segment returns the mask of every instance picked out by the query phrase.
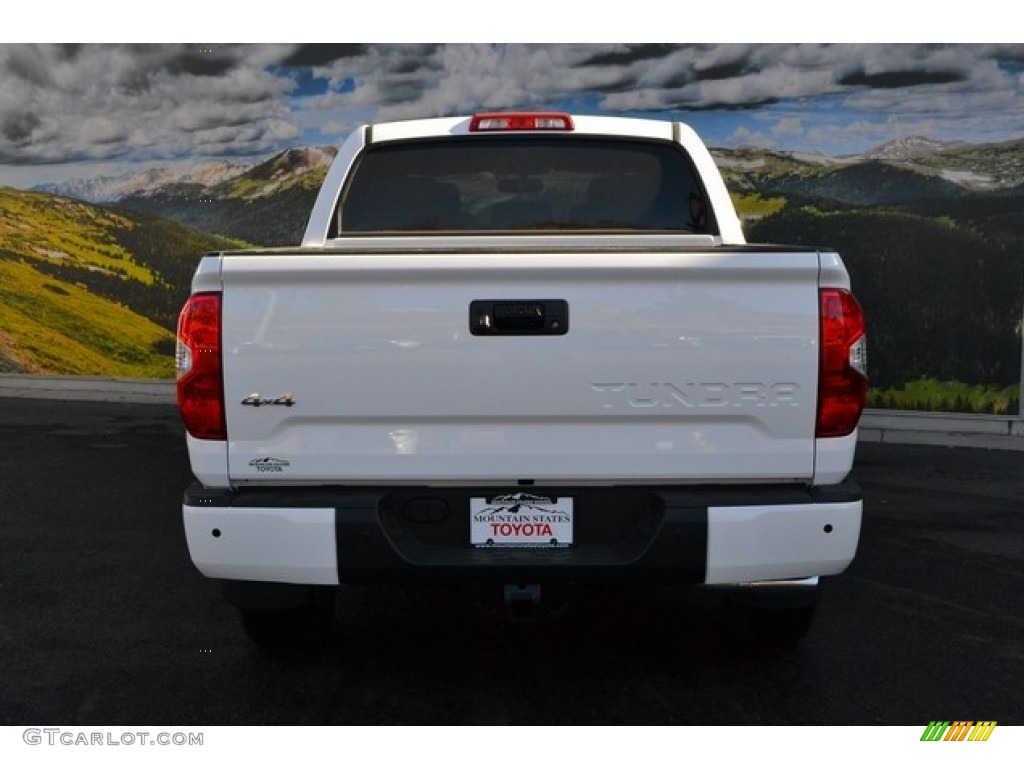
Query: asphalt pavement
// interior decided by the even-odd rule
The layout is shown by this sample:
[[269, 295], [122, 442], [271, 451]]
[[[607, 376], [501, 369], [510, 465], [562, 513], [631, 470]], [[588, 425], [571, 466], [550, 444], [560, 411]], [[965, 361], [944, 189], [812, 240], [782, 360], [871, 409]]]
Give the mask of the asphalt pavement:
[[846, 573], [828, 580], [816, 624], [799, 650], [786, 654], [763, 654], [726, 643], [715, 611], [687, 590], [633, 587], [588, 589], [573, 595], [563, 612], [530, 624], [510, 624], [460, 590], [398, 587], [345, 588], [338, 602], [333, 643], [315, 655], [271, 656], [253, 647], [215, 585], [199, 575], [189, 561], [180, 520], [180, 495], [191, 479], [182, 431], [173, 407], [166, 404], [106, 403], [0, 397], [0, 725], [517, 724], [926, 725], [931, 719], [997, 720], [1002, 726], [1024, 723], [1024, 452], [861, 443], [855, 470], [867, 503], [857, 559]]

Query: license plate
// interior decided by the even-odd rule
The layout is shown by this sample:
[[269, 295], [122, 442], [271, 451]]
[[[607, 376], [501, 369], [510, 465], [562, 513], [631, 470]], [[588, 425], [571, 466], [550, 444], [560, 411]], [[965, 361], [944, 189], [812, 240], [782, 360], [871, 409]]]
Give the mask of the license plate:
[[573, 542], [573, 497], [553, 497], [524, 493], [514, 493], [489, 497], [471, 497], [470, 502], [470, 543], [477, 547], [528, 547], [547, 548], [570, 547]]

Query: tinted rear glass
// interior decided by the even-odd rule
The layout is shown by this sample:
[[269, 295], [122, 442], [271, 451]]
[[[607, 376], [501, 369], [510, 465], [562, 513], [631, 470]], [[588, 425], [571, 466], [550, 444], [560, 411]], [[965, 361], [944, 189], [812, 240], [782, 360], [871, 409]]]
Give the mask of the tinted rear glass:
[[713, 232], [703, 191], [686, 153], [671, 143], [562, 137], [473, 137], [389, 144], [369, 148], [358, 163], [343, 194], [337, 222], [342, 232], [433, 232], [519, 230], [536, 231], [568, 230]]

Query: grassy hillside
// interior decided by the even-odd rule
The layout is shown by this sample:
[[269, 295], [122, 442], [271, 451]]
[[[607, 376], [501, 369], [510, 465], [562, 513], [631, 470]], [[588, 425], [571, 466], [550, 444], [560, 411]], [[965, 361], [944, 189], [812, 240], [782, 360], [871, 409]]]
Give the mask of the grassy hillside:
[[181, 226], [51, 195], [0, 188], [0, 370], [11, 372], [121, 376], [128, 377], [163, 377], [173, 375], [173, 330], [177, 312], [188, 293], [189, 278], [202, 252], [240, 244], [199, 233]]

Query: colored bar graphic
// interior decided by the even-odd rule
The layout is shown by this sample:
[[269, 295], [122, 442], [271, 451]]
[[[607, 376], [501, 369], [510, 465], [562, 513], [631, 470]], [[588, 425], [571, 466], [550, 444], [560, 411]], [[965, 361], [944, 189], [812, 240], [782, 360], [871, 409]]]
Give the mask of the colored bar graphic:
[[937, 741], [941, 740], [950, 724], [950, 721], [930, 721], [920, 740], [923, 741]]
[[965, 739], [973, 722], [969, 721], [954, 721], [943, 739], [945, 741], [961, 741]]
[[987, 741], [997, 723], [996, 721], [978, 721], [967, 738], [971, 741]]
[[920, 739], [922, 741], [987, 741], [995, 728], [997, 721], [939, 721], [930, 721]]

